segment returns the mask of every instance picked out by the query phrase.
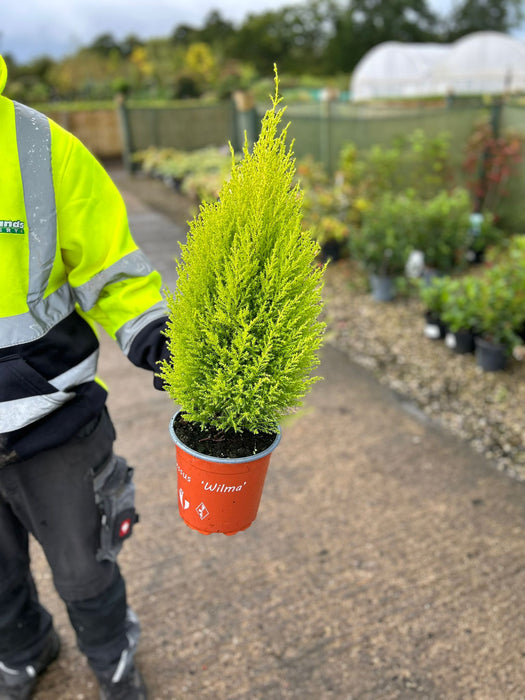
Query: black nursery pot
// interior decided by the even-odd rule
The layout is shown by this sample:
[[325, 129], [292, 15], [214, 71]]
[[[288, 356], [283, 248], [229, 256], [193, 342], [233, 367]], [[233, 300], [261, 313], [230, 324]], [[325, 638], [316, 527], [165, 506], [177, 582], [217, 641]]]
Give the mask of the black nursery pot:
[[485, 261], [485, 249], [479, 250], [469, 250], [466, 255], [466, 259], [468, 263], [475, 265], [479, 265]]
[[475, 354], [477, 366], [488, 372], [505, 370], [508, 360], [508, 354], [506, 350], [503, 346], [486, 340], [480, 337], [476, 337], [475, 344]]
[[323, 264], [329, 261], [337, 261], [342, 258], [343, 244], [342, 242], [334, 239], [330, 239], [321, 245], [320, 255], [320, 259]]
[[473, 332], [469, 330], [460, 330], [454, 333], [447, 333], [446, 339], [445, 341], [448, 347], [458, 354], [466, 354], [475, 352], [475, 336]]

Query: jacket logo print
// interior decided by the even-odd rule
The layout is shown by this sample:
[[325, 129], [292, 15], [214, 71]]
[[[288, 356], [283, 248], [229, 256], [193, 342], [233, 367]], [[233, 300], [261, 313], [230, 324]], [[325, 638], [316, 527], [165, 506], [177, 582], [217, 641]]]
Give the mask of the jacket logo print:
[[24, 222], [19, 220], [4, 220], [0, 219], [0, 233], [24, 234]]

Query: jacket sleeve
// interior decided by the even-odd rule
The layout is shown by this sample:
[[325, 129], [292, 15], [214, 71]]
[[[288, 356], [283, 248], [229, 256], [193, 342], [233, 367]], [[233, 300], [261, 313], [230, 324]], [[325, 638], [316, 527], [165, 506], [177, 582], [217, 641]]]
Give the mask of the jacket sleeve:
[[[163, 317], [149, 323], [146, 327], [141, 330], [132, 343], [128, 357], [136, 366], [151, 370], [155, 372], [159, 370], [158, 363], [169, 358], [169, 353], [167, 347], [167, 340], [164, 334], [166, 326], [167, 317]], [[163, 390], [163, 380], [158, 376], [154, 376], [153, 384], [156, 389]]]
[[134, 241], [129, 226], [125, 204], [118, 190], [102, 166], [80, 141], [52, 122], [52, 151], [57, 217], [57, 228], [60, 251], [68, 281], [85, 316], [103, 327], [135, 365], [156, 370], [156, 363], [165, 350], [165, 339], [161, 331], [167, 319], [167, 307], [161, 292], [161, 277]]

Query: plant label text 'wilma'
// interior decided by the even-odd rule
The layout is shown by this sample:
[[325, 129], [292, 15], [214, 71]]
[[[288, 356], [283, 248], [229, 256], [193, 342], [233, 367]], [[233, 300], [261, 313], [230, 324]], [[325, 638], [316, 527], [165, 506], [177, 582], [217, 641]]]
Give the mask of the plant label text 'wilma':
[[240, 492], [246, 484], [246, 480], [243, 484], [236, 485], [227, 485], [223, 483], [214, 483], [206, 481], [201, 481], [205, 491], [209, 491], [217, 493], [229, 493]]

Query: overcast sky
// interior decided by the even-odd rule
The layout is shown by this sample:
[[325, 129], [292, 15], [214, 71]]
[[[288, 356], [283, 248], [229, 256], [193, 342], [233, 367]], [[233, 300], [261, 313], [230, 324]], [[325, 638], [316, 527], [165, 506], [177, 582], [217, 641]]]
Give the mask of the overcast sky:
[[141, 39], [168, 36], [175, 27], [185, 23], [199, 28], [210, 11], [218, 10], [224, 18], [236, 23], [242, 21], [249, 12], [258, 14], [266, 10], [272, 10], [295, 3], [293, 0], [90, 0], [2, 0], [0, 34], [0, 53], [11, 53], [18, 62], [25, 62], [36, 56], [47, 54], [54, 58], [59, 58], [88, 44], [102, 33], [110, 32], [118, 41], [133, 33]]
[[[259, 14], [265, 11], [301, 3], [296, 0], [68, 0], [2, 0], [0, 35], [0, 53], [10, 53], [17, 62], [24, 63], [38, 56], [47, 55], [56, 59], [87, 45], [99, 35], [109, 31], [118, 41], [133, 33], [141, 39], [167, 36], [178, 26], [185, 23], [199, 28], [211, 10], [218, 10], [223, 18], [238, 24], [244, 20], [248, 14]], [[438, 13], [448, 12], [455, 0], [430, 0], [429, 4]]]

